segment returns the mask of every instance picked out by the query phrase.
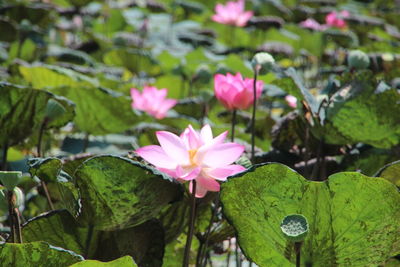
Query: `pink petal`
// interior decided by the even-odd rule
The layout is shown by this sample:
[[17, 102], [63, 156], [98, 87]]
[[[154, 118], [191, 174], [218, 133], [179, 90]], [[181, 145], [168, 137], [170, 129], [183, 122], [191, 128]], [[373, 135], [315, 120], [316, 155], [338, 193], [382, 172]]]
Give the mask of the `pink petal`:
[[228, 134], [228, 131], [226, 131], [222, 133], [213, 139], [212, 144], [222, 144], [225, 140]]
[[212, 18], [213, 21], [223, 24], [227, 24], [225, 19], [218, 14], [217, 15], [213, 15]]
[[[203, 198], [206, 194], [207, 193], [207, 189], [206, 189], [200, 185], [198, 184], [196, 184], [196, 190], [195, 197], [199, 198]], [[189, 190], [192, 194], [193, 192], [193, 185], [192, 180], [189, 185]]]
[[177, 170], [177, 174], [179, 178], [179, 179], [186, 180], [192, 180], [197, 178], [201, 171], [201, 168], [199, 167], [193, 169], [185, 172], [182, 168], [183, 167], [178, 166]]
[[207, 124], [203, 126], [200, 133], [201, 138], [203, 142], [203, 143], [208, 144], [206, 143], [212, 142], [213, 138], [212, 130], [211, 129], [210, 125]]
[[158, 167], [157, 169], [162, 172], [172, 177], [173, 178], [179, 178], [177, 174], [176, 169], [169, 169]]
[[142, 97], [140, 93], [137, 89], [133, 88], [132, 87], [131, 92], [130, 90], [132, 101], [133, 99], [132, 107], [136, 109], [143, 110], [143, 101]]
[[236, 20], [236, 26], [240, 27], [244, 27], [252, 16], [253, 16], [253, 12], [251, 11], [247, 11], [243, 13], [238, 16]]
[[231, 176], [238, 173], [243, 171], [247, 169], [240, 165], [230, 165], [225, 167], [212, 169], [206, 170], [203, 169], [207, 175], [214, 179], [222, 181], [225, 181], [228, 176]]
[[165, 131], [157, 131], [156, 134], [158, 140], [162, 148], [167, 155], [180, 165], [189, 165], [189, 154], [185, 146], [179, 137], [172, 133]]
[[216, 192], [220, 191], [220, 185], [218, 182], [211, 178], [207, 178], [201, 176], [196, 179], [197, 185], [208, 190], [208, 191], [212, 191]]
[[[223, 167], [231, 164], [240, 157], [244, 150], [244, 146], [234, 143], [223, 143], [225, 144], [220, 144], [213, 146], [207, 150], [203, 157], [202, 163], [210, 167]], [[201, 148], [200, 148], [197, 154], [199, 154]]]
[[177, 104], [177, 100], [173, 99], [167, 99], [165, 100], [159, 104], [158, 109], [156, 113], [156, 117], [157, 119], [161, 119], [165, 117], [166, 113], [174, 106]]
[[151, 146], [147, 146], [137, 149], [135, 152], [144, 159], [155, 166], [161, 168], [172, 169], [176, 168], [177, 165], [175, 161], [168, 156], [160, 146], [154, 145], [149, 145]]

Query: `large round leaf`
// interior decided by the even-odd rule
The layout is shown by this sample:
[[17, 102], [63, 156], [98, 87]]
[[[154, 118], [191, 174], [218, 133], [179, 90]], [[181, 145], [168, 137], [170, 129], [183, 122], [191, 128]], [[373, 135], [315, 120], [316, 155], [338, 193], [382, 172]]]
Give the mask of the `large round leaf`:
[[112, 156], [98, 156], [90, 159], [84, 162], [76, 171], [74, 175], [81, 194], [82, 210], [81, 218], [98, 229], [106, 230], [121, 229], [137, 225], [158, 215], [162, 208], [169, 203], [181, 197], [182, 193], [182, 188], [180, 184], [173, 181], [156, 170], [125, 158]]
[[65, 99], [59, 98], [50, 93], [45, 91], [32, 89], [33, 88], [19, 86], [8, 83], [0, 83], [0, 126], [2, 133], [0, 136], [0, 147], [7, 141], [9, 146], [17, 144], [27, 138], [32, 134], [38, 132], [45, 116], [46, 107], [49, 99], [54, 99], [64, 106], [67, 112], [59, 118], [52, 122], [51, 122], [49, 126], [60, 127], [64, 125], [73, 118], [73, 104]]
[[2, 266], [16, 267], [37, 266], [49, 267], [58, 266], [68, 266], [75, 263], [83, 260], [83, 258], [71, 251], [65, 250], [61, 248], [54, 247], [44, 242], [34, 242], [30, 243], [19, 244], [13, 243], [8, 243], [0, 244], [0, 261]]
[[113, 261], [108, 262], [104, 262], [93, 260], [87, 260], [76, 263], [70, 266], [73, 267], [96, 267], [100, 266], [109, 267], [137, 267], [136, 263], [133, 260], [130, 256], [125, 256], [120, 258]]
[[395, 161], [381, 168], [375, 175], [376, 176], [381, 177], [393, 183], [397, 186], [400, 187], [400, 161]]
[[[335, 94], [334, 100], [327, 111], [327, 118], [328, 124], [332, 129], [325, 131], [325, 135], [330, 135], [330, 131], [336, 131], [342, 136], [348, 139], [348, 143], [355, 143], [362, 142], [380, 148], [389, 148], [400, 143], [400, 116], [398, 115], [400, 112], [400, 95], [396, 89], [379, 85], [375, 88], [376, 83], [371, 72], [365, 72], [354, 77], [350, 84], [346, 84], [342, 89]], [[335, 144], [344, 144], [340, 139], [336, 140], [331, 138], [327, 138], [327, 142]]]
[[80, 130], [95, 135], [102, 135], [110, 133], [117, 133], [128, 129], [137, 122], [137, 117], [131, 107], [131, 100], [127, 97], [114, 91], [98, 87], [98, 81], [92, 78], [71, 70], [59, 67], [45, 65], [20, 66], [19, 69], [25, 80], [29, 81], [35, 88], [47, 90], [58, 95], [61, 95], [73, 101], [76, 105], [76, 113], [75, 122]]
[[383, 263], [391, 256], [400, 253], [400, 226], [399, 222], [400, 214], [400, 195], [394, 185], [380, 178], [371, 178], [358, 173], [346, 172], [334, 174], [325, 182], [315, 182], [306, 180], [300, 175], [286, 166], [279, 164], [271, 164], [258, 167], [240, 177], [230, 179], [222, 185], [221, 195], [224, 213], [236, 229], [240, 245], [247, 257], [260, 266], [294, 266], [295, 260], [295, 255], [292, 244], [287, 241], [281, 232], [280, 225], [283, 218], [290, 214], [303, 214], [309, 221], [309, 232], [301, 249], [302, 266], [376, 266]]
[[23, 225], [22, 232], [24, 240], [29, 242], [40, 241], [44, 241], [54, 246], [61, 247], [75, 252], [85, 256], [85, 258], [106, 261], [114, 260], [125, 255], [129, 255], [133, 257], [138, 264], [154, 267], [161, 266], [164, 252], [164, 230], [159, 221], [155, 220], [151, 220], [137, 226], [122, 230], [110, 231], [105, 232], [92, 229], [85, 224], [79, 225], [73, 216], [66, 210], [55, 210], [33, 218]]

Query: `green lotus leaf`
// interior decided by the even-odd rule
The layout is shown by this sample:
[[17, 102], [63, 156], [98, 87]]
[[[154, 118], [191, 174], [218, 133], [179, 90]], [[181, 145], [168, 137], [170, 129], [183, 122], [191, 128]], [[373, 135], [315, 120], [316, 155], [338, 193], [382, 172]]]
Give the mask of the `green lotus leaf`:
[[106, 230], [122, 229], [134, 226], [142, 223], [158, 215], [164, 206], [178, 199], [182, 196], [182, 188], [180, 184], [170, 180], [170, 178], [151, 168], [125, 158], [105, 155], [92, 158], [82, 163], [75, 172], [75, 178], [81, 195], [82, 211], [81, 219], [92, 225], [97, 229]]
[[129, 256], [125, 256], [118, 259], [108, 262], [103, 262], [95, 260], [87, 260], [76, 263], [70, 266], [73, 267], [95, 267], [99, 266], [110, 267], [137, 267], [136, 263], [133, 261], [132, 257]]
[[52, 246], [44, 242], [33, 242], [31, 243], [18, 244], [16, 243], [6, 243], [0, 244], [0, 259], [1, 265], [6, 266], [15, 267], [38, 266], [48, 267], [59, 266], [68, 266], [75, 263], [83, 260], [82, 256], [78, 255], [71, 251], [61, 248]]
[[282, 164], [270, 164], [257, 167], [240, 177], [232, 178], [222, 185], [221, 196], [224, 214], [233, 225], [237, 232], [240, 245], [246, 256], [260, 266], [295, 266], [295, 254], [293, 250], [293, 244], [285, 238], [280, 229], [281, 219], [290, 214], [302, 214], [308, 219], [309, 231], [301, 249], [302, 266], [377, 266], [384, 263], [387, 259], [400, 252], [400, 226], [398, 220], [400, 216], [400, 195], [394, 185], [381, 178], [371, 178], [355, 172], [344, 172], [331, 175], [327, 181], [321, 182], [308, 181], [299, 174]]

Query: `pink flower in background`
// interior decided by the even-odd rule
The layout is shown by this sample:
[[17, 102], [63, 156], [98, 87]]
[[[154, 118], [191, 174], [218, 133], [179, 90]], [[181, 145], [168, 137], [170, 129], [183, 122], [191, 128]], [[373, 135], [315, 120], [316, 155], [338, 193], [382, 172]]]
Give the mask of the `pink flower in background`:
[[145, 86], [142, 93], [138, 90], [134, 88], [131, 89], [132, 107], [139, 110], [144, 111], [156, 118], [160, 119], [164, 118], [168, 110], [175, 106], [178, 100], [172, 99], [166, 99], [167, 93], [167, 89], [164, 88], [159, 90], [155, 87], [149, 86]]
[[349, 17], [350, 15], [349, 11], [345, 10], [344, 10], [340, 12], [336, 12], [334, 11], [329, 13], [325, 18], [326, 24], [332, 27], [343, 28], [345, 28], [347, 25], [345, 20], [344, 19]]
[[244, 0], [238, 0], [237, 2], [231, 1], [227, 1], [226, 5], [218, 4], [215, 6], [215, 10], [216, 14], [212, 16], [212, 20], [219, 23], [231, 25], [241, 27], [245, 26], [249, 19], [253, 16], [253, 11], [244, 11], [245, 5]]
[[321, 31], [326, 29], [327, 27], [327, 25], [323, 25], [319, 23], [315, 20], [311, 18], [308, 18], [307, 20], [300, 22], [300, 26], [304, 28], [312, 29], [317, 31]]
[[287, 95], [285, 98], [286, 101], [290, 107], [295, 108], [297, 107], [297, 98], [291, 95]]
[[[227, 72], [227, 75], [217, 74], [214, 77], [214, 89], [216, 98], [229, 110], [240, 109], [247, 109], [252, 105], [254, 101], [253, 84], [254, 80], [247, 78], [243, 79], [242, 75], [238, 72], [235, 76]], [[258, 99], [261, 95], [264, 84], [262, 81], [258, 80], [256, 84], [256, 99]]]
[[[244, 150], [244, 146], [234, 143], [224, 143], [227, 133], [227, 131], [214, 138], [210, 125], [205, 125], [200, 132], [196, 132], [190, 124], [179, 137], [175, 134], [165, 131], [159, 131], [155, 133], [161, 146], [153, 145], [143, 147], [136, 150], [137, 154], [155, 166], [161, 171], [167, 174], [181, 182], [196, 180], [196, 189], [195, 196], [199, 198], [203, 198], [208, 191], [220, 191], [220, 185], [217, 181], [224, 181], [228, 177], [246, 169], [240, 165], [231, 164], [240, 157]], [[190, 182], [190, 189], [192, 193], [192, 182]]]

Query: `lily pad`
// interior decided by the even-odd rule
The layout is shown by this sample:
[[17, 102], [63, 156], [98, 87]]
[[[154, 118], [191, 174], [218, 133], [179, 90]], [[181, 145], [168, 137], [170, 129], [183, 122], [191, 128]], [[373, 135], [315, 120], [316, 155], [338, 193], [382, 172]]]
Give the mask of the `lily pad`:
[[73, 116], [73, 104], [65, 99], [61, 99], [48, 92], [2, 82], [0, 85], [0, 95], [2, 96], [0, 99], [0, 127], [2, 130], [2, 134], [0, 137], [0, 144], [2, 145], [7, 141], [8, 146], [18, 144], [32, 134], [38, 132], [45, 116], [45, 114], [47, 103], [50, 99], [57, 99], [65, 107], [67, 111], [64, 115], [50, 123], [47, 127], [60, 127], [66, 124]]
[[117, 133], [128, 129], [137, 122], [137, 116], [132, 111], [130, 98], [114, 91], [98, 87], [98, 81], [92, 78], [68, 69], [58, 67], [43, 65], [28, 66], [20, 66], [20, 71], [25, 79], [32, 84], [35, 88], [44, 89], [72, 100], [76, 105], [76, 113], [75, 122], [80, 130], [95, 135], [102, 135], [110, 133]]
[[8, 243], [0, 244], [0, 261], [3, 266], [17, 267], [34, 266], [52, 267], [53, 266], [68, 266], [75, 263], [84, 260], [81, 256], [71, 251], [56, 247], [50, 245], [44, 242], [33, 242], [31, 243], [18, 244], [14, 243]]
[[33, 242], [41, 240], [58, 247], [62, 247], [85, 256], [85, 258], [106, 261], [115, 260], [122, 256], [127, 255], [132, 256], [139, 265], [144, 266], [161, 266], [164, 250], [164, 231], [160, 223], [156, 220], [151, 220], [137, 226], [122, 230], [104, 232], [89, 228], [87, 225], [79, 225], [73, 216], [66, 210], [55, 210], [33, 218], [23, 225], [22, 231], [25, 241]]
[[[327, 120], [329, 125], [336, 129], [338, 133], [348, 139], [348, 143], [355, 143], [362, 142], [380, 148], [389, 148], [399, 143], [400, 139], [400, 116], [397, 115], [400, 113], [400, 94], [394, 89], [386, 86], [382, 91], [380, 86], [374, 86], [374, 81], [370, 72], [366, 71], [354, 77], [350, 83], [343, 86], [335, 95], [332, 103], [327, 111]], [[334, 139], [330, 138], [329, 143], [336, 143]]]
[[306, 180], [300, 175], [283, 164], [269, 164], [254, 168], [241, 177], [232, 178], [222, 185], [221, 196], [224, 214], [233, 225], [237, 232], [240, 245], [246, 256], [260, 266], [294, 266], [295, 256], [292, 243], [286, 239], [280, 230], [281, 219], [290, 214], [302, 214], [307, 218], [309, 225], [309, 231], [301, 249], [302, 266], [376, 266], [382, 264], [389, 258], [400, 252], [400, 244], [399, 239], [400, 227], [398, 220], [400, 213], [400, 196], [395, 186], [381, 178], [370, 178], [359, 173], [349, 172], [336, 173], [324, 182], [315, 182]]
[[374, 176], [379, 177], [381, 177], [393, 183], [397, 186], [400, 187], [400, 161], [396, 161], [389, 164], [388, 164], [379, 170]]
[[120, 258], [113, 261], [107, 262], [103, 262], [95, 260], [87, 260], [73, 264], [71, 267], [95, 267], [99, 266], [110, 267], [137, 267], [136, 263], [133, 261], [132, 257], [129, 256], [125, 256]]
[[157, 216], [164, 206], [180, 198], [183, 192], [181, 185], [156, 170], [125, 158], [105, 155], [92, 158], [84, 162], [76, 171], [74, 175], [81, 195], [82, 211], [83, 220], [97, 229], [102, 230], [109, 230], [122, 229], [138, 225], [152, 218]]

